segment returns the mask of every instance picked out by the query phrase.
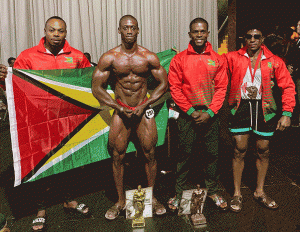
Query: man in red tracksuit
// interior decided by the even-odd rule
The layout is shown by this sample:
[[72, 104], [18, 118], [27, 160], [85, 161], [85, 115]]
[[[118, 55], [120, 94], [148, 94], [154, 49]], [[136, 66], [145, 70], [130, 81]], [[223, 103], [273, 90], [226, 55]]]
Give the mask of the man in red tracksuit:
[[207, 21], [202, 18], [196, 18], [190, 24], [190, 30], [189, 35], [191, 39], [187, 49], [176, 55], [172, 60], [170, 65], [168, 78], [172, 97], [181, 110], [178, 120], [180, 147], [179, 161], [177, 165], [177, 175], [175, 188], [176, 196], [170, 199], [168, 203], [171, 210], [176, 210], [182, 196], [182, 192], [185, 186], [189, 169], [188, 161], [197, 155], [197, 144], [203, 142], [205, 146], [205, 151], [201, 151], [201, 159], [207, 163], [205, 170], [206, 177], [205, 179], [208, 190], [208, 196], [213, 199], [217, 207], [222, 210], [227, 208], [227, 203], [225, 199], [217, 193], [218, 185], [217, 186], [218, 176], [217, 171], [218, 149], [219, 122], [217, 113], [222, 106], [226, 93], [228, 81], [226, 59], [222, 57], [212, 50], [212, 45], [206, 40], [209, 34]]
[[[258, 158], [256, 162], [257, 170], [257, 186], [253, 197], [269, 209], [277, 209], [278, 205], [265, 193], [263, 188], [269, 162], [269, 142], [276, 129], [282, 131], [290, 126], [292, 113], [295, 106], [295, 86], [283, 60], [271, 53], [263, 44], [263, 37], [261, 31], [257, 29], [252, 29], [247, 32], [245, 38], [246, 46], [237, 51], [228, 53], [226, 56], [228, 61], [228, 68], [231, 79], [231, 83], [229, 97], [229, 105], [231, 112], [231, 117], [229, 121], [229, 126], [235, 144], [233, 161], [234, 195], [230, 203], [230, 209], [235, 212], [240, 212], [242, 208], [242, 195], [240, 190], [242, 174], [244, 167], [244, 157], [246, 153], [251, 131], [256, 137], [256, 143]], [[281, 102], [275, 100], [277, 97], [276, 88], [280, 87], [282, 98]], [[276, 104], [282, 104], [282, 112], [278, 107]], [[275, 115], [280, 115], [280, 120], [277, 116]]]
[[[41, 39], [39, 44], [22, 52], [17, 58], [13, 67], [17, 69], [43, 70], [56, 69], [70, 69], [91, 67], [91, 65], [83, 53], [69, 45], [65, 38], [67, 33], [65, 21], [61, 18], [56, 16], [53, 16], [46, 21], [45, 28], [45, 36]], [[34, 231], [44, 229], [46, 212], [43, 202], [40, 202], [37, 215], [33, 222], [32, 226]], [[67, 199], [63, 206], [67, 209], [71, 209], [86, 216], [88, 212], [88, 208], [86, 205], [70, 199]], [[7, 74], [7, 69], [4, 65], [0, 65], [0, 78], [5, 78]], [[41, 195], [45, 194], [45, 190], [41, 190]]]

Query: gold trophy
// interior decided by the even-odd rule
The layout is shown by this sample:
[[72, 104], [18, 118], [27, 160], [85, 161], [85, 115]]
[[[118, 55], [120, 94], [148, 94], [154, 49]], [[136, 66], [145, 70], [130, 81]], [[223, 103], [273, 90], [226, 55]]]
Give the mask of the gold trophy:
[[200, 189], [200, 185], [198, 183], [197, 187], [197, 191], [196, 189], [192, 194], [191, 203], [191, 219], [193, 223], [195, 226], [198, 225], [206, 224], [206, 219], [202, 212], [203, 212], [203, 209], [206, 196], [206, 191], [202, 189]]
[[137, 190], [134, 192], [133, 199], [133, 205], [135, 210], [135, 214], [133, 217], [132, 226], [133, 228], [140, 227], [145, 227], [145, 221], [143, 216], [143, 212], [145, 208], [144, 200], [145, 200], [146, 195], [144, 189], [143, 191], [141, 185], [139, 185]]

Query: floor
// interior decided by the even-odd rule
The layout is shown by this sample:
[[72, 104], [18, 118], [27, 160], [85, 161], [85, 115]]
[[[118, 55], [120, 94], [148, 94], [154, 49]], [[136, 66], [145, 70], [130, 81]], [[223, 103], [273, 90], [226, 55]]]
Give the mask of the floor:
[[[38, 190], [43, 186], [49, 186], [47, 202], [47, 231], [63, 232], [72, 231], [102, 231], [106, 232], [117, 231], [149, 231], [153, 232], [174, 231], [181, 231], [185, 232], [194, 231], [245, 231], [249, 232], [266, 231], [300, 231], [300, 181], [299, 156], [300, 140], [299, 127], [293, 127], [285, 132], [276, 132], [271, 144], [272, 152], [269, 169], [265, 185], [265, 191], [281, 206], [278, 210], [272, 211], [262, 207], [253, 198], [253, 191], [255, 187], [256, 179], [255, 158], [253, 154], [253, 143], [252, 139], [245, 165], [242, 187], [243, 201], [243, 210], [237, 214], [229, 211], [221, 213], [208, 198], [205, 203], [204, 214], [207, 220], [207, 225], [199, 228], [193, 227], [188, 217], [180, 217], [169, 212], [165, 216], [159, 217], [147, 218], [145, 228], [139, 230], [131, 228], [131, 221], [125, 219], [125, 215], [121, 214], [115, 221], [107, 221], [104, 217], [105, 212], [117, 199], [111, 169], [111, 160], [106, 160], [31, 183], [13, 187], [13, 176], [12, 155], [10, 147], [9, 128], [7, 120], [0, 122], [0, 148], [1, 182], [0, 186], [1, 212], [8, 216], [11, 231], [22, 232], [31, 231], [31, 223], [36, 212], [35, 201]], [[164, 203], [173, 195], [174, 175], [176, 156], [176, 136], [173, 136], [171, 141], [158, 149], [156, 153], [159, 171], [154, 192], [159, 200]], [[226, 130], [222, 128], [220, 140], [220, 191], [228, 200], [232, 194], [233, 188], [231, 163], [232, 145]], [[135, 189], [140, 183], [143, 187], [147, 185], [142, 156], [135, 157], [135, 154], [129, 154], [126, 161], [125, 189]], [[62, 204], [64, 197], [64, 186], [72, 186], [71, 191], [77, 201], [85, 203], [90, 206], [91, 216], [87, 218], [81, 218], [75, 215], [69, 215], [64, 212]], [[189, 180], [189, 187], [194, 188], [197, 184], [204, 185], [201, 176], [201, 161], [194, 159]], [[176, 135], [175, 121], [170, 121], [170, 134]]]

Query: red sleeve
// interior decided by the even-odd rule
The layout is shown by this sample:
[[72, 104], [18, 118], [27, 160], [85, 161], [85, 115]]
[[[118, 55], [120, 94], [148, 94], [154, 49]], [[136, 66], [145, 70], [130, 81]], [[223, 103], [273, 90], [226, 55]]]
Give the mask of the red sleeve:
[[171, 61], [169, 69], [168, 79], [170, 88], [170, 92], [172, 97], [174, 101], [179, 107], [179, 108], [185, 112], [187, 112], [192, 106], [192, 105], [187, 98], [182, 92], [182, 85], [183, 87], [182, 78], [182, 72], [181, 61], [178, 55], [176, 55]]
[[226, 60], [224, 56], [221, 56], [219, 59], [220, 64], [219, 65], [216, 75], [214, 79], [215, 85], [214, 89], [215, 91], [211, 104], [209, 105], [209, 109], [211, 109], [216, 115], [222, 106], [225, 99], [228, 83], [227, 64]]
[[296, 92], [295, 91], [295, 85], [288, 71], [284, 62], [279, 58], [275, 60], [277, 64], [276, 66], [275, 64], [275, 76], [277, 83], [278, 87], [281, 89], [282, 95], [282, 111], [292, 112], [295, 107], [296, 102], [295, 97]]

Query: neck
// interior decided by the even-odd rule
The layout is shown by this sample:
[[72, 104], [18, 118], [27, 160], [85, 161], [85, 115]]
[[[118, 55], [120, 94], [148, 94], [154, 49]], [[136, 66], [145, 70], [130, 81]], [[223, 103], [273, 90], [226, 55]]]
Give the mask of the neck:
[[206, 43], [202, 46], [196, 46], [192, 43], [191, 43], [193, 48], [195, 51], [196, 52], [200, 54], [204, 52], [206, 47]]
[[257, 57], [259, 54], [261, 50], [261, 48], [260, 48], [257, 50], [250, 50], [248, 47], [247, 52], [250, 58], [251, 57]]
[[125, 53], [129, 55], [133, 54], [137, 51], [138, 47], [137, 43], [136, 42], [135, 43], [131, 43], [129, 44], [127, 43], [123, 43], [122, 42], [121, 47]]
[[45, 41], [44, 47], [47, 49], [55, 56], [63, 49], [64, 45], [64, 43], [61, 44], [63, 45], [57, 46], [53, 46], [46, 42]]

